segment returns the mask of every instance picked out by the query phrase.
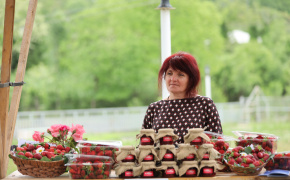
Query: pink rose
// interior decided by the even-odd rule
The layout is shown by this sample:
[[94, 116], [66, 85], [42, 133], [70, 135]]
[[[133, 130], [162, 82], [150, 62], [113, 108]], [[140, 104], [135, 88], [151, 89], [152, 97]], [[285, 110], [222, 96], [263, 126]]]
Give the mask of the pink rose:
[[63, 137], [67, 135], [69, 130], [70, 130], [70, 127], [66, 125], [62, 125], [59, 130], [60, 130], [62, 138]]
[[72, 136], [75, 141], [82, 140], [83, 134], [84, 132], [85, 134], [85, 131], [82, 125], [76, 124], [75, 127], [72, 123], [72, 126], [70, 130], [72, 132]]
[[40, 142], [44, 142], [44, 137], [43, 139], [44, 133], [45, 132], [41, 133], [39, 131], [35, 131], [35, 132], [32, 137], [33, 137], [33, 140]]
[[54, 124], [56, 125], [52, 125], [48, 130], [52, 133], [50, 134], [54, 137], [58, 137], [60, 135], [59, 132], [60, 128], [64, 125], [58, 124]]

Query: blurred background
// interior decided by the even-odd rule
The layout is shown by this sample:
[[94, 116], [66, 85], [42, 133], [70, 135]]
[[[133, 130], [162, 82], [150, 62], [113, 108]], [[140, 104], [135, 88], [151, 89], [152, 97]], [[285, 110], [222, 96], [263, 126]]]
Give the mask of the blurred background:
[[[82, 124], [87, 132], [84, 136], [92, 140], [104, 140], [109, 139], [122, 140], [123, 144], [136, 144], [135, 136], [140, 130], [147, 106], [162, 98], [157, 85], [158, 71], [161, 65], [160, 20], [159, 0], [51, 0], [47, 1], [39, 1], [33, 31], [23, 89], [13, 142], [16, 145], [18, 138], [30, 139], [34, 131], [45, 131], [50, 125], [58, 123], [70, 125], [74, 123]], [[191, 53], [196, 57], [201, 73], [202, 80], [199, 94], [205, 96], [205, 76], [211, 76], [211, 95], [220, 113], [224, 134], [233, 136], [232, 131], [237, 130], [275, 134], [280, 137], [278, 144], [278, 151], [290, 150], [290, 41], [290, 1], [284, 0], [171, 0], [170, 4], [176, 9], [170, 11], [171, 19], [171, 45], [172, 53], [183, 51]], [[16, 1], [12, 70], [11, 81], [14, 81], [29, 0]], [[0, 1], [0, 26], [3, 31], [5, 1]], [[3, 42], [3, 36], [1, 32], [0, 41]]]

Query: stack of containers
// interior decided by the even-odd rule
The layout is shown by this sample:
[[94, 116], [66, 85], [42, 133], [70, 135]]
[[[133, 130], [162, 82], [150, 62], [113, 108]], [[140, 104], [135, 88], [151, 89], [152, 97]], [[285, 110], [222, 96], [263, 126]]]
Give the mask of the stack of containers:
[[84, 141], [79, 141], [77, 146], [79, 150], [80, 154], [68, 154], [67, 156], [69, 160], [67, 164], [69, 172], [70, 177], [74, 179], [104, 179], [109, 178], [113, 164], [116, 162], [116, 153], [122, 145], [122, 141]]
[[[220, 153], [214, 149], [214, 145], [210, 143], [210, 139], [208, 135], [205, 134], [203, 129], [199, 128], [189, 129], [187, 134], [184, 138], [184, 144], [175, 145], [174, 143], [178, 138], [173, 129], [169, 128], [162, 129], [159, 129], [158, 133], [156, 134], [153, 129], [142, 129], [136, 137], [141, 142], [134, 152], [134, 147], [123, 147], [117, 154], [117, 158], [116, 175], [123, 179], [140, 177], [143, 178], [148, 178], [159, 177], [170, 178], [179, 176], [184, 177], [192, 177], [201, 176], [210, 177], [215, 176], [217, 169], [219, 168], [216, 160]], [[135, 153], [136, 160], [131, 156]], [[125, 160], [130, 158], [130, 162]], [[126, 175], [126, 170], [130, 171]]]
[[180, 137], [175, 134], [174, 133], [173, 129], [169, 128], [165, 128], [163, 129], [159, 129], [158, 133], [156, 138], [158, 143], [157, 145], [158, 149], [158, 158], [161, 160], [160, 165], [157, 169], [161, 173], [162, 177], [169, 178], [178, 176], [178, 171], [179, 169], [176, 162], [176, 149], [174, 143], [174, 142]]
[[[204, 133], [204, 129], [200, 128], [194, 128], [188, 130], [188, 134], [184, 135], [184, 140], [185, 144], [188, 144], [192, 146], [192, 148], [195, 148], [197, 153], [198, 161], [199, 162], [188, 162], [184, 163], [184, 160], [181, 165], [182, 172], [179, 173], [186, 176], [187, 169], [188, 171], [190, 166], [192, 168], [189, 174], [192, 176], [195, 176], [212, 177], [216, 175], [216, 173], [218, 165], [215, 159], [219, 157], [220, 153], [214, 149], [212, 144], [209, 144], [210, 140], [210, 138]], [[194, 175], [194, 170], [198, 171]]]
[[[159, 160], [154, 146], [155, 142], [155, 139], [156, 135], [153, 129], [142, 129], [138, 135], [137, 134], [136, 139], [140, 139], [140, 145], [135, 149], [132, 145], [129, 149], [131, 151], [126, 153], [126, 148], [128, 147], [123, 148], [121, 148], [119, 152], [117, 154], [117, 164], [115, 169], [116, 171], [116, 175], [117, 175], [121, 178], [131, 178], [140, 176], [144, 178], [147, 178], [156, 177], [156, 162]], [[126, 155], [128, 156], [133, 154], [136, 158], [135, 162], [130, 161], [129, 163], [133, 163], [132, 164], [128, 164], [128, 162], [123, 162]], [[127, 170], [131, 170], [128, 173]]]
[[122, 146], [118, 152], [117, 150], [117, 155], [116, 159], [118, 163], [116, 167], [115, 168], [115, 173], [121, 178], [125, 179], [134, 177], [133, 172], [133, 168], [136, 167], [136, 154], [135, 147], [133, 146]]

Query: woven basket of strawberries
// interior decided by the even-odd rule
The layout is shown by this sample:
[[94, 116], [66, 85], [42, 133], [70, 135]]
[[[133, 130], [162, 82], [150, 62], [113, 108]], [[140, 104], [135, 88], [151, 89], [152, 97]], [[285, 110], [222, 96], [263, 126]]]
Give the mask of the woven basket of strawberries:
[[71, 149], [69, 148], [64, 149], [62, 145], [54, 146], [50, 147], [47, 143], [43, 144], [31, 144], [27, 143], [27, 144], [21, 147], [17, 147], [15, 152], [12, 153], [8, 156], [13, 160], [17, 167], [19, 172], [24, 175], [27, 175], [40, 178], [51, 177], [56, 177], [61, 175], [66, 172], [65, 162], [66, 160], [63, 155]]
[[[61, 175], [66, 172], [66, 168], [65, 163], [67, 163], [67, 158], [64, 154], [70, 153], [74, 151], [78, 151], [76, 147], [78, 140], [81, 140], [84, 132], [83, 126], [77, 124], [70, 127], [66, 125], [59, 124], [55, 124], [48, 128], [47, 133], [51, 136], [46, 136], [44, 132], [35, 131], [32, 137], [34, 141], [30, 143], [25, 143], [18, 146], [15, 150], [10, 153], [9, 157], [13, 160], [17, 167], [19, 172], [25, 175], [41, 178], [52, 177], [56, 177]], [[45, 138], [49, 140], [48, 142], [44, 142]]]
[[230, 167], [231, 171], [239, 175], [245, 176], [250, 175], [258, 175], [270, 159], [275, 155], [270, 153], [272, 152], [266, 151], [260, 146], [262, 145], [258, 145], [254, 146], [252, 145], [247, 147], [238, 146], [232, 149], [233, 150], [228, 150], [224, 156], [225, 163]]

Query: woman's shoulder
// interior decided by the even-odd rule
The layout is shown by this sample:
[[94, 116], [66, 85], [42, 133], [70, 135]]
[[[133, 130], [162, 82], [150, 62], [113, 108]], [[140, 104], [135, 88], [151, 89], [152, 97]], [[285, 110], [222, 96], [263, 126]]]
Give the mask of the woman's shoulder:
[[197, 101], [201, 101], [208, 102], [212, 102], [214, 101], [210, 98], [205, 96], [198, 95], [194, 97], [193, 98]]
[[153, 107], [158, 107], [158, 106], [163, 104], [164, 102], [164, 100], [158, 100], [160, 101], [153, 102], [147, 107], [155, 108]]

